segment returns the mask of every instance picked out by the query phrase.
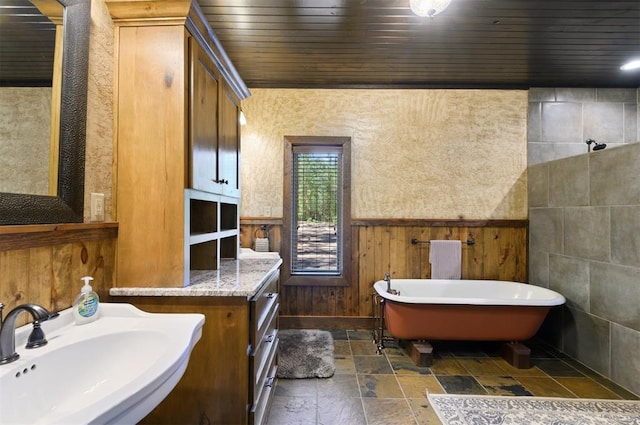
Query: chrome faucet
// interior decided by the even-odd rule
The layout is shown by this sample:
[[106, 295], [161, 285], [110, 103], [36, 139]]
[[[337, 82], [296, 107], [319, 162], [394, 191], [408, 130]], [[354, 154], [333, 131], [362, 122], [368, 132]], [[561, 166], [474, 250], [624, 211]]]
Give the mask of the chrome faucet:
[[11, 310], [3, 320], [2, 317], [2, 312], [4, 305], [0, 302], [0, 365], [10, 363], [20, 358], [15, 349], [15, 329], [16, 319], [23, 310], [29, 312], [34, 319], [34, 329], [32, 333], [29, 337], [27, 348], [35, 348], [47, 344], [44, 333], [40, 327], [41, 322], [57, 317], [59, 313], [52, 313], [40, 306], [35, 304], [26, 304], [20, 305]]

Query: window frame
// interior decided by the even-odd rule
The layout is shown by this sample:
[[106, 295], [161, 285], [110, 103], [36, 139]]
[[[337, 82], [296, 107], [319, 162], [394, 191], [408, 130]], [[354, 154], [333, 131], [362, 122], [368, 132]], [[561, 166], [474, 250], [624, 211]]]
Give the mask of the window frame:
[[[281, 275], [283, 285], [298, 286], [350, 286], [352, 265], [351, 258], [351, 137], [315, 136], [284, 136], [283, 210], [282, 254], [283, 260]], [[339, 147], [342, 151], [342, 198], [341, 221], [343, 237], [341, 255], [342, 269], [340, 274], [336, 275], [309, 274], [299, 275], [292, 275], [291, 270], [291, 245], [292, 231], [291, 226], [294, 221], [292, 215], [292, 204], [294, 200], [292, 196], [293, 176], [292, 171], [294, 146], [308, 146], [316, 148], [329, 147]]]

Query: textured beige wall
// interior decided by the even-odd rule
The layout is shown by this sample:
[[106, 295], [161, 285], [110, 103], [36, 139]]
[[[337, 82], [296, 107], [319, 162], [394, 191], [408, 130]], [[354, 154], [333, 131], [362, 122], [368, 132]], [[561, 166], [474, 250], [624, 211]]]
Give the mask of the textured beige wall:
[[48, 195], [48, 171], [51, 117], [51, 87], [1, 87], [0, 92], [0, 192], [23, 193], [43, 195]]
[[90, 193], [95, 192], [105, 194], [105, 221], [111, 220], [112, 192], [113, 130], [114, 33], [114, 27], [104, 0], [92, 0], [91, 11], [89, 70], [87, 106], [86, 151], [85, 174], [85, 202], [84, 213], [85, 221], [90, 221]]
[[242, 186], [241, 215], [247, 217], [282, 216], [283, 147], [285, 135], [304, 136], [349, 136], [352, 140], [352, 217], [357, 218], [419, 218], [522, 219], [527, 217], [526, 157], [527, 153], [527, 91], [513, 90], [343, 90], [251, 89], [252, 96], [243, 102], [243, 109], [249, 123], [242, 128]]

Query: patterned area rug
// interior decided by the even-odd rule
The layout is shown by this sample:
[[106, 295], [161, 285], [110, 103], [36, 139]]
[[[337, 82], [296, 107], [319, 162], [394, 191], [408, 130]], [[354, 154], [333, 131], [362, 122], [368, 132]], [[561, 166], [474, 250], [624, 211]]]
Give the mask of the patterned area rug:
[[432, 407], [444, 425], [478, 425], [482, 424], [509, 425], [567, 425], [571, 424], [590, 425], [612, 425], [617, 424], [640, 425], [640, 401], [626, 401], [528, 397], [486, 396], [427, 394]]
[[329, 378], [335, 373], [334, 352], [334, 341], [330, 332], [318, 330], [304, 330], [292, 329], [290, 330], [281, 330], [279, 334], [280, 342], [277, 374], [278, 378], [296, 379], [313, 378]]

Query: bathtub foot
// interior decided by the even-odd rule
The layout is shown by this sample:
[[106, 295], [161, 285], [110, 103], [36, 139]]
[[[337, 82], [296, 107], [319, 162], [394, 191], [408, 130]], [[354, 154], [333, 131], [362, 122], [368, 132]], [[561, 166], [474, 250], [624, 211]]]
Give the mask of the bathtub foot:
[[423, 367], [428, 367], [432, 365], [433, 359], [433, 348], [429, 342], [423, 341], [411, 341], [408, 349], [410, 356], [416, 365]]
[[501, 352], [503, 358], [509, 363], [516, 368], [521, 369], [529, 369], [531, 366], [530, 362], [530, 358], [531, 350], [523, 344], [515, 342], [505, 343], [502, 345]]

